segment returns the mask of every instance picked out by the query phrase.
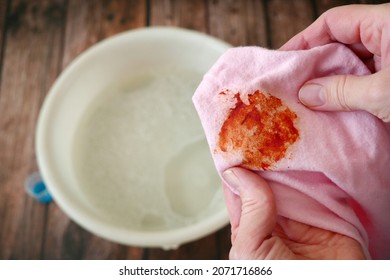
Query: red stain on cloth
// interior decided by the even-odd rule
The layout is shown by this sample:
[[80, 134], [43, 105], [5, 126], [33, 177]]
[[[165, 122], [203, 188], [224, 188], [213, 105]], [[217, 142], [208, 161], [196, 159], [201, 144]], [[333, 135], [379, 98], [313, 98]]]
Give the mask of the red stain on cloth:
[[[294, 123], [298, 116], [292, 111], [278, 98], [271, 95], [265, 94], [257, 90], [248, 96], [248, 104], [244, 103], [240, 96], [240, 92], [234, 95], [236, 102], [234, 106], [230, 111], [219, 132], [219, 139], [215, 152], [229, 153], [239, 153], [243, 159], [241, 166], [255, 170], [264, 170], [269, 169], [277, 162], [286, 156], [288, 148], [298, 140], [299, 136], [299, 132]], [[227, 93], [223, 91], [220, 94], [226, 95]]]

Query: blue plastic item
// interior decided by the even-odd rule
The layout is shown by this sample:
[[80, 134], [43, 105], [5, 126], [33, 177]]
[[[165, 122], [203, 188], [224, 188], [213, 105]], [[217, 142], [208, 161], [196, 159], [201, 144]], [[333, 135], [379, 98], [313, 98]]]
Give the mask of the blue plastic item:
[[25, 189], [28, 194], [32, 197], [36, 199], [38, 202], [46, 204], [51, 202], [53, 199], [49, 192], [48, 191], [45, 184], [44, 183], [41, 176], [38, 172], [34, 172], [29, 176], [28, 177], [25, 182]]

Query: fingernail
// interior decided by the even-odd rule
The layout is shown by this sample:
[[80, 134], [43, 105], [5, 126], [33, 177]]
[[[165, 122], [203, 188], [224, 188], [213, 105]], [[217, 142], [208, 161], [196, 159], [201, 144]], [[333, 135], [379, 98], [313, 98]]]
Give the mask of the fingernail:
[[307, 106], [312, 107], [317, 107], [325, 104], [325, 100], [324, 87], [318, 84], [307, 84], [302, 87], [299, 92], [299, 98], [302, 103]]
[[236, 175], [232, 170], [229, 169], [224, 172], [223, 172], [222, 176], [223, 178], [229, 186], [238, 191], [238, 190], [240, 187], [241, 182], [240, 181]]

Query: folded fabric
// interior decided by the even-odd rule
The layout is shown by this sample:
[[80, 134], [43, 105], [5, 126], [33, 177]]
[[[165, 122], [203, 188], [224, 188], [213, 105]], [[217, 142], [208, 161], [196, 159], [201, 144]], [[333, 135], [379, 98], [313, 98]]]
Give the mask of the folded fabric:
[[310, 110], [299, 102], [298, 91], [305, 82], [313, 78], [341, 74], [366, 75], [370, 73], [363, 62], [349, 49], [341, 44], [335, 43], [307, 50], [297, 51], [281, 51], [269, 50], [258, 47], [239, 47], [228, 50], [206, 74], [193, 96], [193, 100], [201, 120], [217, 170], [220, 174], [229, 167], [240, 166], [253, 170], [269, 182], [274, 192], [279, 215], [310, 225], [349, 236], [359, 241], [368, 258], [383, 259], [390, 258], [390, 134], [387, 126], [380, 120], [366, 112], [320, 112]]

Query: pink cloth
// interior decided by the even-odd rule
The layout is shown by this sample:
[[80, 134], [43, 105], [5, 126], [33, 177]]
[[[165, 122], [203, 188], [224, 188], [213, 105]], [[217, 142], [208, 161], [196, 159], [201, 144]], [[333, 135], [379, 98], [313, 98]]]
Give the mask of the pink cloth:
[[[365, 112], [312, 112], [298, 101], [298, 92], [303, 83], [313, 78], [338, 74], [366, 75], [371, 73], [355, 54], [343, 45], [337, 43], [301, 51], [279, 51], [269, 50], [258, 47], [244, 47], [232, 48], [222, 55], [205, 76], [193, 96], [193, 100], [201, 120], [217, 170], [220, 174], [229, 167], [242, 165], [255, 171], [269, 182], [275, 194], [279, 215], [310, 225], [340, 233], [351, 237], [360, 242], [367, 256], [376, 259], [390, 258], [390, 134], [387, 126], [377, 118]], [[289, 112], [291, 117], [287, 124], [293, 123], [295, 128], [280, 130], [286, 135], [273, 140], [289, 142], [275, 147], [284, 150], [278, 155], [266, 157], [260, 165], [249, 161], [246, 153], [254, 138], [261, 138], [251, 126], [251, 121], [256, 123], [256, 113], [248, 119], [236, 119], [238, 124], [247, 125], [246, 132], [253, 135], [248, 142], [228, 139], [243, 132], [241, 128], [236, 128], [230, 132], [223, 128], [226, 120], [230, 117], [235, 117], [233, 111], [242, 105], [248, 117], [254, 108], [261, 112], [263, 104], [248, 107], [258, 92], [265, 93], [258, 98], [272, 103], [270, 95], [280, 99], [284, 104], [270, 114], [275, 116], [280, 112]], [[281, 128], [268, 123], [268, 128], [263, 130], [269, 134]], [[263, 144], [272, 148], [273, 143], [261, 140]], [[239, 145], [244, 145], [245, 149], [233, 149]], [[222, 135], [225, 142], [221, 149]]]

